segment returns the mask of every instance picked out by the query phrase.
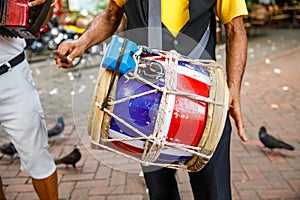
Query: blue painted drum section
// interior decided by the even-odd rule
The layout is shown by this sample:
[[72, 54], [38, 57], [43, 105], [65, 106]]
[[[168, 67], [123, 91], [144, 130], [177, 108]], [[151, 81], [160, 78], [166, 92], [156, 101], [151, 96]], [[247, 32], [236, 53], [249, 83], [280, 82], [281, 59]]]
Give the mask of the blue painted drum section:
[[[132, 126], [136, 128], [143, 133], [149, 137], [153, 132], [156, 120], [156, 118], [162, 94], [160, 92], [156, 92], [127, 101], [119, 104], [115, 105], [113, 112], [115, 114], [122, 119]], [[128, 97], [148, 91], [153, 89], [153, 88], [138, 81], [134, 80], [127, 80], [124, 76], [120, 77], [117, 85], [116, 94], [116, 99], [120, 99]], [[131, 137], [140, 137], [137, 133], [133, 131], [113, 118], [112, 119], [110, 125], [111, 129]], [[165, 84], [159, 82], [155, 85], [162, 86]]]

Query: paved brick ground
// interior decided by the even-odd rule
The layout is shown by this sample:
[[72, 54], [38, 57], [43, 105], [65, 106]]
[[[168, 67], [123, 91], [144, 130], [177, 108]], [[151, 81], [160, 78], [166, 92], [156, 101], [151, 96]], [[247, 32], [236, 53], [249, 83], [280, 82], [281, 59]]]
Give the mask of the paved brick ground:
[[[245, 124], [249, 140], [245, 145], [238, 140], [235, 128], [232, 135], [231, 161], [232, 165], [232, 180], [233, 198], [237, 200], [260, 199], [300, 199], [300, 137], [299, 92], [300, 34], [300, 29], [271, 29], [264, 35], [249, 38], [248, 59], [247, 68], [243, 82], [242, 97]], [[97, 61], [87, 60], [80, 69], [57, 70], [51, 58], [40, 62], [32, 62], [32, 70], [41, 98], [44, 107], [49, 128], [53, 126], [58, 115], [64, 115], [66, 126], [64, 133], [64, 138], [49, 142], [50, 151], [53, 157], [57, 158], [67, 154], [73, 149], [74, 144], [78, 144], [83, 155], [77, 166], [81, 168], [80, 172], [76, 172], [71, 166], [58, 165], [59, 183], [59, 196], [61, 200], [81, 200], [85, 199], [110, 200], [148, 200], [148, 195], [143, 178], [139, 174], [139, 165], [114, 155], [100, 151], [90, 150], [85, 131], [86, 118], [93, 86], [97, 72]], [[19, 160], [10, 161], [9, 157], [4, 157], [0, 162], [0, 169], [3, 180], [5, 192], [8, 199], [23, 200], [37, 199], [31, 184], [31, 180], [26, 173], [19, 170]], [[295, 146], [296, 150], [292, 152], [284, 150], [276, 150], [275, 156], [270, 156], [270, 151], [263, 148], [258, 139], [258, 130], [261, 125], [265, 125], [271, 134]], [[177, 177], [182, 199], [186, 200], [193, 199], [188, 181], [188, 177], [186, 173], [178, 170]], [[224, 45], [219, 45], [217, 51], [219, 62], [224, 63]], [[8, 141], [6, 137], [2, 135], [1, 144]], [[80, 78], [75, 77], [79, 74]]]

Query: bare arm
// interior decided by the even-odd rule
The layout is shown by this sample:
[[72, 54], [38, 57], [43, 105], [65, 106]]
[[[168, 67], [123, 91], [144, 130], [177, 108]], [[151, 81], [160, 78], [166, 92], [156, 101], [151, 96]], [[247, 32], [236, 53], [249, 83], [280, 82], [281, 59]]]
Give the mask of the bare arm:
[[77, 40], [69, 42], [65, 42], [61, 44], [58, 48], [58, 53], [63, 55], [67, 55], [67, 62], [63, 62], [58, 56], [55, 56], [56, 64], [60, 67], [71, 67], [73, 59], [82, 55], [86, 49], [94, 45], [102, 42], [111, 36], [117, 29], [121, 21], [123, 14], [123, 10], [119, 7], [117, 5], [114, 0], [110, 0], [108, 5], [104, 12], [96, 16], [86, 31]]
[[79, 39], [88, 42], [86, 43], [87, 47], [90, 47], [98, 43], [102, 42], [111, 36], [117, 29], [121, 21], [123, 14], [123, 10], [118, 7], [113, 0], [110, 0], [110, 2], [107, 7], [104, 13], [98, 15], [91, 24], [87, 30]]
[[242, 141], [246, 141], [247, 140], [242, 116], [240, 100], [240, 96], [241, 84], [243, 76], [246, 63], [247, 49], [247, 38], [242, 19], [242, 15], [241, 17], [234, 18], [230, 23], [225, 24], [226, 34], [226, 58], [227, 80], [230, 95], [229, 112], [235, 121], [238, 130], [238, 134]]

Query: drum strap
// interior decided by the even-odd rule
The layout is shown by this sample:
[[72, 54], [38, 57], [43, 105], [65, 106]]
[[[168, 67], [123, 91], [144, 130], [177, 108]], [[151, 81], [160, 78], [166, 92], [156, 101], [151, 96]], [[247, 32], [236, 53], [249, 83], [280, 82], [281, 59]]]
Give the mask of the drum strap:
[[149, 0], [149, 5], [148, 3], [149, 8], [148, 15], [148, 45], [151, 49], [152, 48], [162, 49], [162, 38], [161, 19], [161, 0]]
[[[161, 18], [161, 0], [149, 0], [149, 5], [148, 3], [149, 8], [148, 15], [148, 45], [151, 49], [152, 48], [162, 49], [162, 39]], [[192, 59], [196, 59], [200, 58], [200, 57], [204, 51], [209, 39], [210, 35], [210, 23], [208, 23], [208, 26], [200, 41], [198, 43], [188, 56], [188, 57]]]
[[189, 54], [188, 57], [191, 59], [196, 59], [200, 58], [200, 57], [204, 51], [209, 39], [210, 35], [210, 23], [208, 23], [208, 26], [206, 30], [201, 39], [195, 47]]
[[122, 44], [122, 47], [121, 47], [119, 56], [117, 61], [116, 66], [113, 71], [112, 77], [110, 82], [107, 94], [101, 106], [101, 109], [103, 112], [104, 108], [107, 108], [110, 94], [114, 84], [115, 80], [117, 76], [118, 71], [121, 64], [124, 53], [128, 42], [128, 39], [125, 39]]

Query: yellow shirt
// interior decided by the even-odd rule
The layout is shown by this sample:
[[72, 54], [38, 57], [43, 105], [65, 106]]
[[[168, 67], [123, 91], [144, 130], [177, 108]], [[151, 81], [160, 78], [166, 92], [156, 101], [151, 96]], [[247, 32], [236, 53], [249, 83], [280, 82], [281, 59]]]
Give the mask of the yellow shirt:
[[[245, 2], [245, 0], [217, 0], [216, 4], [214, 9], [217, 16], [223, 24], [225, 24], [229, 22], [234, 18], [240, 16], [249, 14], [248, 13], [247, 8]], [[116, 4], [120, 7], [121, 7], [125, 4], [127, 0], [115, 0]]]
[[225, 24], [229, 22], [236, 17], [241, 16], [249, 14], [248, 13], [246, 5], [245, 0], [217, 0], [214, 10], [217, 16], [223, 24]]

